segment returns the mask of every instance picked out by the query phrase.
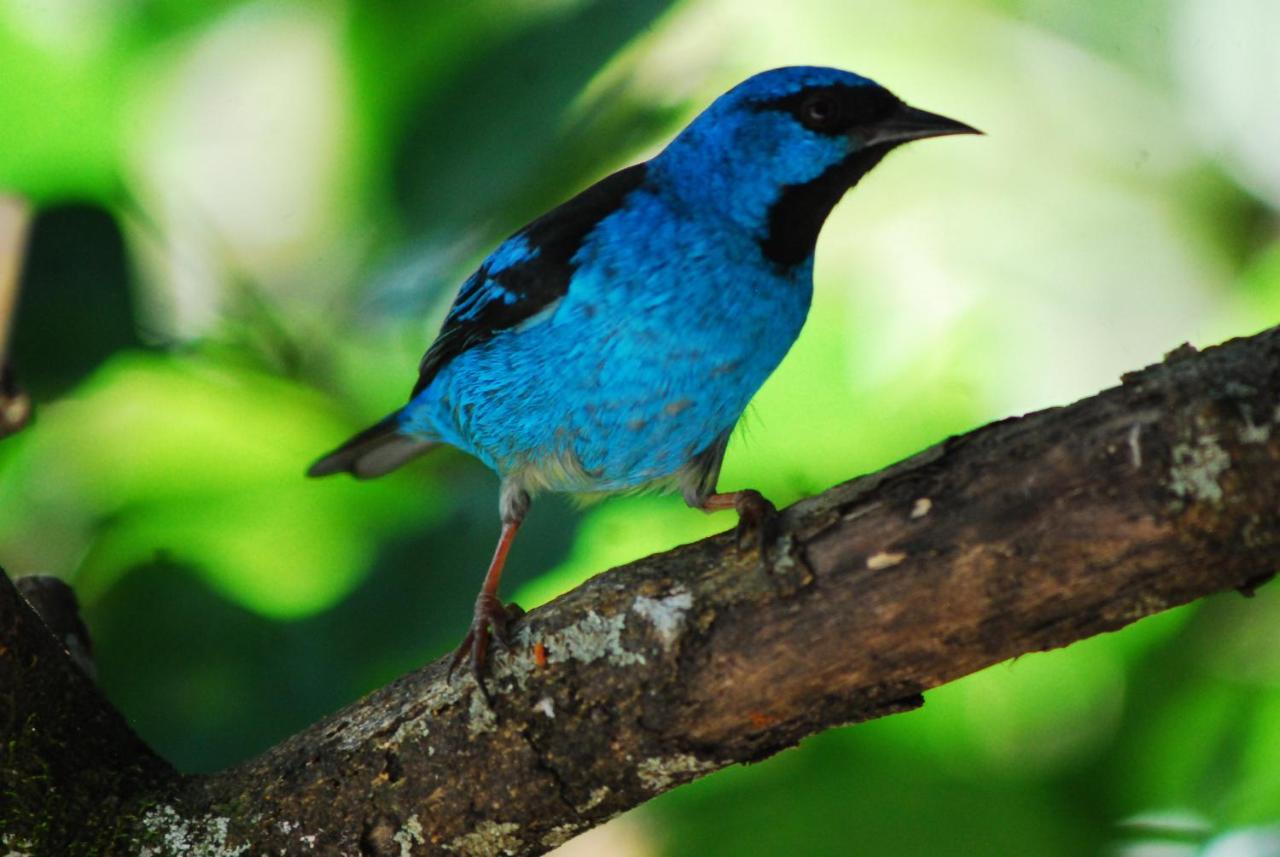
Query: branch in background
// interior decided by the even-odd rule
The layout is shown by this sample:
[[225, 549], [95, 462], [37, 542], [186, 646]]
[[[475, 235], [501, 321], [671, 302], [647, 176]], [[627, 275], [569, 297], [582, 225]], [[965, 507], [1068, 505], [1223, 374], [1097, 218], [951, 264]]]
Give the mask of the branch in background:
[[[74, 838], [100, 837], [165, 854], [167, 840], [199, 853], [538, 854], [654, 796], [727, 765], [762, 759], [821, 729], [917, 707], [923, 691], [1016, 655], [1058, 647], [1215, 592], [1250, 588], [1280, 567], [1280, 333], [1280, 328], [1200, 353], [1186, 347], [1114, 388], [1075, 404], [993, 424], [948, 441], [881, 473], [844, 484], [789, 509], [770, 575], [722, 535], [605, 573], [521, 620], [514, 653], [494, 657], [493, 711], [464, 677], [447, 682], [443, 661], [424, 667], [287, 740], [255, 760], [212, 776], [175, 778], [132, 737], [65, 657], [49, 664], [52, 638], [0, 620], [0, 689], [13, 687], [5, 672], [43, 645], [42, 700], [9, 697], [8, 704], [55, 741], [17, 750], [10, 770], [48, 769], [42, 791], [78, 793], [80, 779], [63, 780], [64, 760], [85, 742], [116, 748], [115, 764], [140, 766], [151, 778], [121, 776], [115, 805], [65, 800], [50, 808], [45, 830], [71, 830], [62, 841], [30, 828], [35, 804], [0, 805], [0, 828], [65, 854]], [[113, 761], [99, 753], [101, 777], [109, 780]], [[0, 586], [0, 610], [13, 590]]]
[[0, 194], [0, 438], [17, 432], [28, 423], [31, 413], [31, 401], [18, 385], [8, 361], [8, 341], [17, 305], [22, 265], [30, 219], [30, 208], [24, 199]]
[[13, 581], [18, 594], [24, 598], [49, 630], [61, 643], [73, 662], [90, 678], [96, 680], [96, 667], [93, 661], [91, 636], [80, 614], [79, 601], [70, 585], [56, 576], [36, 574], [19, 577]]
[[138, 807], [155, 796], [171, 792], [181, 784], [176, 772], [142, 743], [82, 670], [76, 667], [64, 647], [5, 575], [0, 574], [0, 853], [9, 856], [139, 854], [134, 844]]

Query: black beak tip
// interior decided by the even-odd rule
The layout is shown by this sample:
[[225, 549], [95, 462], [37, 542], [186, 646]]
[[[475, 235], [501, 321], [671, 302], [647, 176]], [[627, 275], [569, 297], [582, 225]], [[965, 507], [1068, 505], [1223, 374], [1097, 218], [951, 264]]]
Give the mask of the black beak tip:
[[904, 105], [900, 115], [899, 121], [905, 125], [916, 129], [924, 136], [938, 136], [968, 134], [983, 135], [982, 131], [966, 123], [944, 116]]
[[863, 138], [866, 143], [883, 143], [895, 145], [911, 141], [936, 137], [966, 134], [983, 135], [982, 131], [967, 124], [947, 117], [902, 104], [896, 112], [876, 125], [868, 136]]

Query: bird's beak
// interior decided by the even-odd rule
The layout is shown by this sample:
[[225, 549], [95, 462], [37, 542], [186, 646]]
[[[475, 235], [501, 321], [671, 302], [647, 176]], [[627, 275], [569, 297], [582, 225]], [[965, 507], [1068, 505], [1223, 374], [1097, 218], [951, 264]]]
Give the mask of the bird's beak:
[[883, 144], [895, 145], [924, 138], [960, 134], [982, 134], [982, 132], [962, 122], [902, 104], [894, 114], [870, 127], [865, 126], [855, 131], [853, 136], [864, 146]]

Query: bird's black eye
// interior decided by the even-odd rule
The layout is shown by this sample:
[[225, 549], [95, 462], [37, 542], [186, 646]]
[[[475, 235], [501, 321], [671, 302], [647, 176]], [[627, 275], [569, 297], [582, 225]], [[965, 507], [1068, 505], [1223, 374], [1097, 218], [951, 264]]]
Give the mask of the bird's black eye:
[[811, 129], [820, 131], [833, 128], [839, 122], [840, 107], [839, 102], [829, 94], [819, 93], [811, 96], [805, 100], [801, 106], [800, 113], [801, 121]]

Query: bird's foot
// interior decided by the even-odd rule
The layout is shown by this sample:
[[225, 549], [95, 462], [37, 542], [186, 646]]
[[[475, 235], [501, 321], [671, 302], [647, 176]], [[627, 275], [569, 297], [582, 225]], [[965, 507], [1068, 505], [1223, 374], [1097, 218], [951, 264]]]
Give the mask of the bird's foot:
[[811, 584], [815, 579], [802, 550], [792, 534], [782, 531], [781, 516], [774, 505], [755, 490], [747, 489], [730, 495], [720, 495], [732, 498], [732, 507], [739, 513], [739, 523], [736, 532], [738, 550], [748, 550], [753, 547], [757, 550], [760, 566], [779, 596], [789, 596]]
[[774, 504], [754, 489], [746, 489], [734, 493], [733, 507], [740, 517], [736, 530], [736, 541], [739, 550], [745, 550], [753, 546], [757, 549], [762, 562], [767, 562], [768, 549], [777, 538], [779, 526], [779, 514]]
[[482, 592], [476, 599], [472, 622], [468, 632], [454, 653], [447, 674], [449, 681], [460, 663], [469, 656], [472, 673], [481, 692], [488, 701], [489, 697], [483, 680], [484, 668], [486, 664], [491, 636], [504, 651], [510, 651], [511, 645], [509, 625], [523, 615], [524, 611], [517, 604], [503, 605], [495, 595]]
[[781, 516], [774, 505], [753, 488], [734, 492], [713, 493], [695, 504], [707, 512], [733, 508], [740, 516], [736, 532], [736, 542], [739, 550], [744, 551], [754, 547], [758, 554], [760, 568], [780, 595], [789, 595], [811, 584], [814, 576], [804, 556], [803, 549], [792, 534], [782, 532]]

